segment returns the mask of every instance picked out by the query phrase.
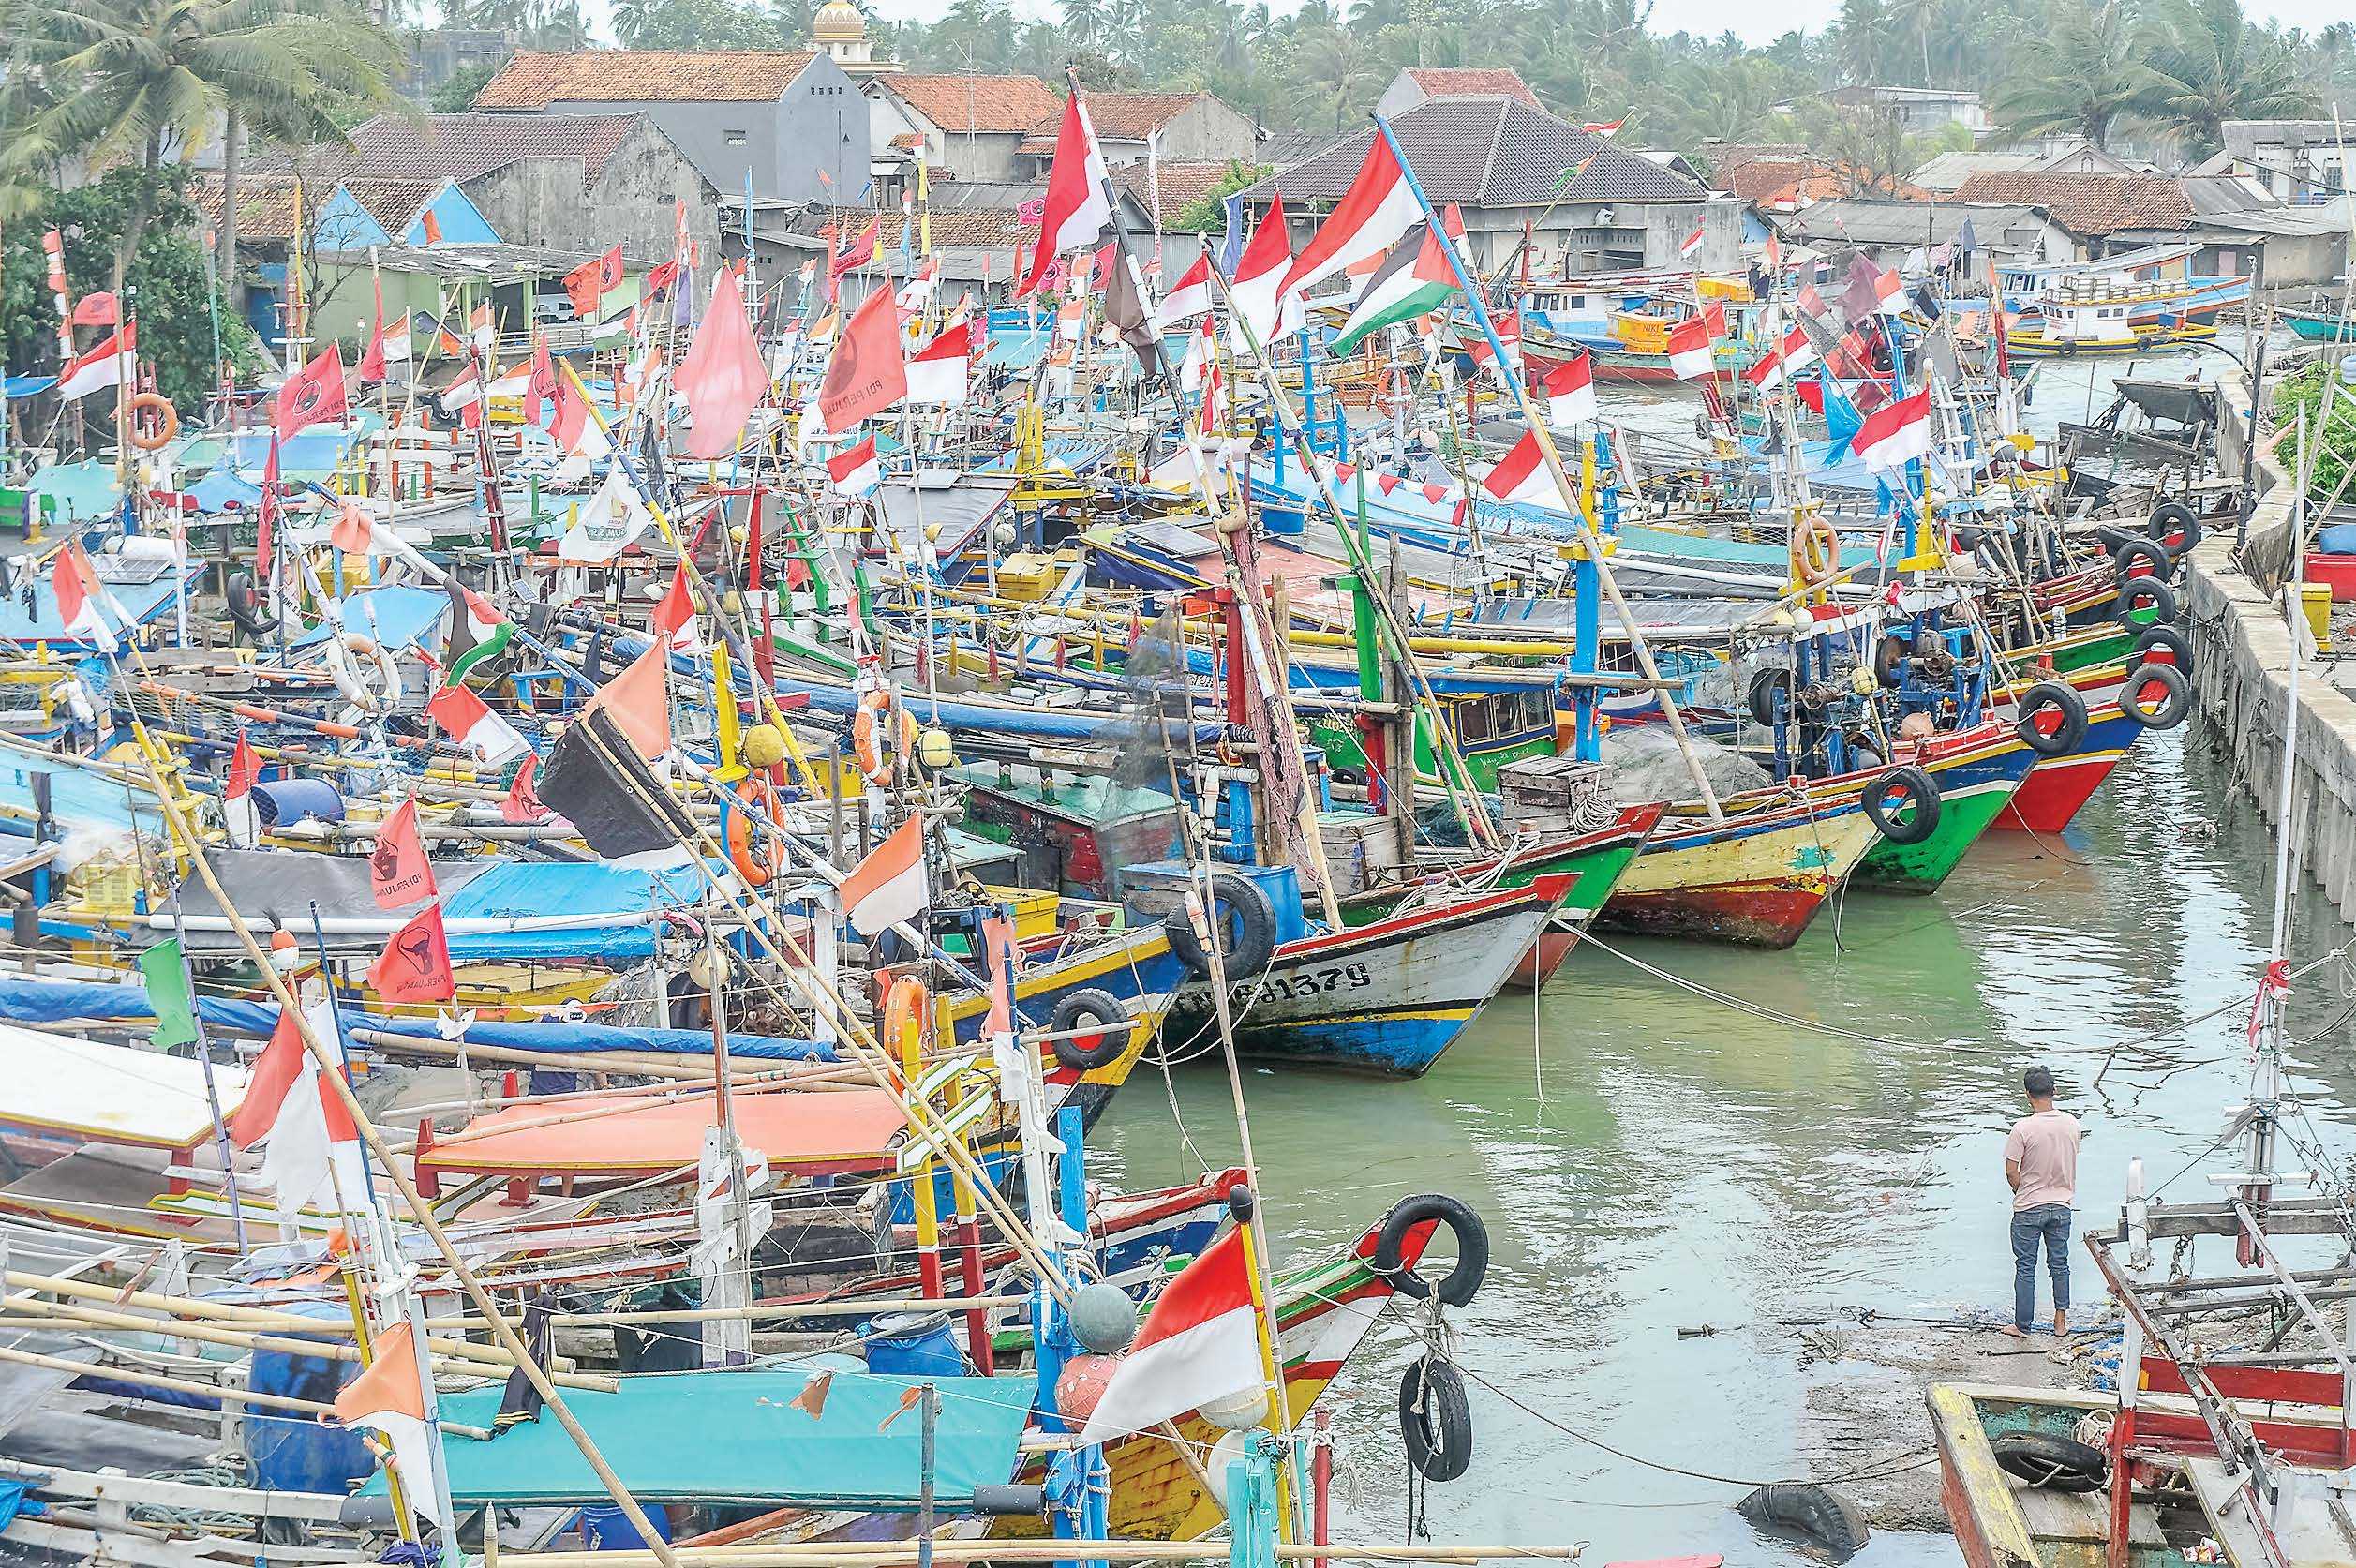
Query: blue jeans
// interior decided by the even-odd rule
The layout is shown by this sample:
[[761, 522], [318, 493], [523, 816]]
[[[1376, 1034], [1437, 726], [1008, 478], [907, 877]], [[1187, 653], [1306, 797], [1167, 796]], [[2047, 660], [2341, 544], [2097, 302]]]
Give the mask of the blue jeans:
[[2053, 1203], [2014, 1212], [2009, 1232], [2016, 1264], [2014, 1322], [2024, 1333], [2034, 1327], [2035, 1294], [2035, 1267], [2040, 1238], [2044, 1244], [2055, 1311], [2065, 1315], [2069, 1303], [2069, 1269], [2067, 1252], [2073, 1213], [2067, 1204]]

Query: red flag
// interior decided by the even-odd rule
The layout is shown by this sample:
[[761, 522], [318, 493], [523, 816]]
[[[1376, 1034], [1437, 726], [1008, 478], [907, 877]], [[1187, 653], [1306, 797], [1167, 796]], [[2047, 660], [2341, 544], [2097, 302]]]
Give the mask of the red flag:
[[675, 643], [681, 629], [692, 624], [694, 619], [695, 607], [685, 566], [681, 563], [677, 567], [671, 584], [653, 612], [652, 624], [658, 635]]
[[[902, 337], [890, 291], [879, 288], [854, 312], [836, 346], [819, 392], [819, 414], [828, 431], [846, 435], [864, 419], [889, 408], [905, 396], [906, 374]], [[684, 369], [678, 380], [685, 386]]]
[[[693, 422], [683, 445], [689, 456], [709, 460], [734, 452], [750, 415], [768, 389], [768, 373], [745, 311], [740, 285], [735, 276], [723, 269], [719, 274], [710, 306], [692, 346], [675, 374], [675, 383], [686, 398]], [[898, 353], [896, 324], [887, 322], [894, 339], [890, 346], [896, 366]], [[888, 291], [879, 291], [879, 296], [888, 304]]]
[[549, 409], [555, 401], [559, 383], [544, 336], [535, 333], [534, 355], [522, 404], [522, 418], [527, 425], [541, 425], [544, 409]]
[[444, 921], [439, 903], [431, 903], [394, 933], [380, 955], [368, 970], [368, 982], [381, 999], [393, 1002], [440, 1002], [455, 996], [455, 977], [447, 945]]
[[286, 379], [276, 397], [272, 429], [280, 440], [289, 439], [317, 422], [342, 419], [347, 410], [339, 347], [333, 341], [297, 373]]
[[1032, 253], [1028, 269], [1013, 294], [1018, 300], [1037, 291], [1046, 280], [1049, 265], [1062, 251], [1094, 246], [1113, 216], [1106, 192], [1109, 180], [1107, 167], [1077, 91], [1066, 99], [1041, 209], [1040, 232]]
[[608, 252], [565, 275], [563, 281], [577, 317], [586, 321], [595, 321], [603, 294], [620, 286], [625, 276], [621, 246], [616, 245]]
[[664, 757], [671, 748], [672, 735], [667, 699], [667, 648], [658, 639], [622, 673], [598, 691], [583, 709], [583, 718], [592, 709], [604, 709], [644, 759], [651, 761]]
[[419, 828], [416, 802], [406, 799], [380, 826], [370, 861], [371, 889], [380, 908], [391, 910], [438, 896], [438, 889]]
[[642, 299], [652, 299], [675, 283], [680, 272], [679, 263], [675, 260], [659, 264], [647, 274], [642, 284]]
[[259, 582], [269, 583], [273, 561], [275, 523], [280, 479], [280, 441], [274, 429], [266, 457], [260, 501], [260, 516], [257, 534], [255, 573]]
[[223, 799], [228, 800], [241, 799], [247, 796], [258, 780], [260, 761], [249, 742], [246, 730], [241, 726], [223, 785]]
[[365, 555], [369, 547], [372, 530], [369, 519], [356, 503], [347, 499], [340, 506], [330, 534], [330, 544], [336, 550], [353, 555]]
[[76, 304], [72, 315], [72, 323], [77, 326], [98, 327], [112, 327], [118, 324], [118, 309], [115, 296], [111, 291], [99, 291], [85, 295]]
[[501, 819], [512, 824], [535, 824], [546, 820], [550, 814], [538, 797], [536, 790], [536, 753], [526, 756], [502, 803]]
[[880, 215], [872, 218], [861, 233], [831, 256], [829, 266], [830, 278], [838, 279], [845, 274], [870, 263], [875, 255], [880, 235]]
[[363, 382], [381, 382], [387, 379], [381, 287], [380, 278], [374, 279], [374, 314], [371, 336], [356, 367], [356, 374]]

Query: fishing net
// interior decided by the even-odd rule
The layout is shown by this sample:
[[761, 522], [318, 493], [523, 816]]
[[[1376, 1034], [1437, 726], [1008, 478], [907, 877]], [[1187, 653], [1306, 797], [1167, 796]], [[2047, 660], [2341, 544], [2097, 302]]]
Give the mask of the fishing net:
[[[1688, 766], [1665, 724], [1614, 729], [1604, 748], [1614, 799], [1624, 803], [1692, 799], [1698, 796]], [[1772, 781], [1766, 770], [1749, 758], [1689, 730], [1689, 739], [1713, 788], [1720, 797], [1769, 785]]]

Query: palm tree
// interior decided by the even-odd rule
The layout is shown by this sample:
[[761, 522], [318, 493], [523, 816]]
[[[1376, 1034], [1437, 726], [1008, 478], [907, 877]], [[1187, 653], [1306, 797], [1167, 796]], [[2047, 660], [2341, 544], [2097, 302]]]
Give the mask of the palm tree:
[[1922, 72], [1922, 86], [1931, 86], [1931, 35], [1939, 20], [1943, 0], [1887, 0], [1886, 14], [1893, 31], [1912, 35], [1918, 44]]
[[2247, 22], [2238, 0], [2170, 0], [2153, 19], [2146, 35], [2152, 65], [2145, 111], [2196, 158], [2219, 148], [2225, 120], [2293, 117], [2313, 108], [2314, 95], [2301, 79], [2294, 59], [2280, 39]]
[[2122, 0], [2098, 0], [2090, 6], [2053, 0], [2040, 48], [2026, 57], [2024, 69], [1998, 93], [1992, 108], [2007, 135], [2030, 137], [2059, 132], [2075, 133], [2098, 147], [2105, 146], [2115, 125], [2147, 100], [2151, 72], [2136, 59], [2133, 24]]
[[1060, 10], [1064, 37], [1073, 48], [1084, 51], [1096, 47], [1104, 36], [1106, 23], [1106, 10], [1102, 0], [1062, 0]]
[[[68, 154], [92, 164], [134, 160], [153, 172], [169, 153], [186, 159], [217, 134], [222, 138], [223, 205], [217, 238], [221, 270], [234, 296], [239, 172], [247, 130], [275, 141], [304, 144], [335, 138], [356, 114], [391, 101], [390, 82], [401, 60], [394, 37], [346, 0], [21, 0], [7, 14], [29, 66], [60, 85], [58, 98], [0, 151], [0, 182], [37, 176]], [[116, 276], [136, 253], [152, 213], [152, 185], [146, 185], [117, 249]]]
[[1362, 37], [1344, 27], [1327, 26], [1302, 37], [1295, 62], [1301, 83], [1332, 105], [1332, 133], [1339, 135], [1354, 111], [1364, 107], [1378, 60]]

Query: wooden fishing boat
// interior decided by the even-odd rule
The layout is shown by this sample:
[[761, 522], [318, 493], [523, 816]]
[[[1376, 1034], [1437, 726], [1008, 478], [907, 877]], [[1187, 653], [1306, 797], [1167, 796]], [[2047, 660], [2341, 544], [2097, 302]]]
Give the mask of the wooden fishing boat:
[[[1466, 893], [1421, 888], [1413, 903], [1368, 923], [1278, 944], [1263, 973], [1231, 981], [1230, 1004], [1237, 1050], [1249, 1056], [1401, 1076], [1419, 1076], [1445, 1053], [1494, 996], [1580, 879], [1571, 874], [1538, 874], [1525, 886]], [[1170, 1021], [1172, 1053], [1184, 1055], [1188, 1041], [1215, 1025], [1209, 987], [1199, 981], [1180, 993]]]
[[1708, 819], [1698, 805], [1678, 805], [1635, 859], [1596, 920], [1606, 929], [1776, 948], [1791, 947], [1880, 837], [1855, 796], [1822, 804], [1805, 796], [1796, 800], [1780, 794], [1718, 822]]

